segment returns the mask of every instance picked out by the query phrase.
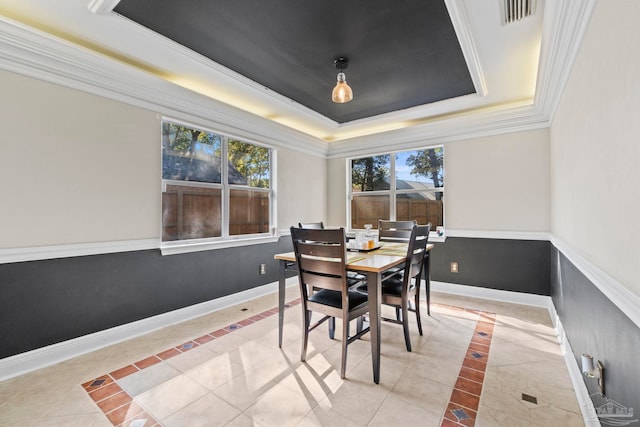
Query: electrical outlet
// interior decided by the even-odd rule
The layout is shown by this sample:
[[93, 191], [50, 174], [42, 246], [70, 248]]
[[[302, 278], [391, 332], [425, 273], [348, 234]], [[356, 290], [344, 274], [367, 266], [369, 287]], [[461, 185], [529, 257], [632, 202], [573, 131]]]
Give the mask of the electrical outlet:
[[265, 275], [266, 273], [266, 264], [260, 264], [259, 267], [259, 274], [261, 275]]
[[454, 261], [450, 263], [450, 269], [451, 273], [458, 273], [459, 271], [458, 264], [459, 263]]

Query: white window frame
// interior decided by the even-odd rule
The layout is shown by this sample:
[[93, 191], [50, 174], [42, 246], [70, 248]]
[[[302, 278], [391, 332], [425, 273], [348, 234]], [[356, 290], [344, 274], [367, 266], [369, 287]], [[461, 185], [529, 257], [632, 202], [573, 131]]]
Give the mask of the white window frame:
[[[160, 248], [162, 255], [167, 255], [260, 244], [277, 242], [279, 238], [277, 233], [275, 196], [276, 192], [276, 167], [277, 150], [272, 146], [254, 141], [244, 137], [235, 136], [224, 132], [213, 130], [207, 127], [170, 118], [163, 117], [160, 123], [168, 122], [222, 136], [221, 157], [221, 183], [207, 183], [191, 181], [167, 180], [160, 177], [161, 185], [161, 196], [165, 191], [167, 185], [173, 185], [217, 189], [221, 189], [221, 228], [222, 232], [220, 237], [214, 237], [163, 242], [161, 237]], [[227, 143], [229, 139], [235, 139], [242, 142], [270, 149], [270, 172], [269, 189], [233, 184], [228, 183], [228, 162], [223, 160], [228, 158]], [[265, 233], [234, 235], [229, 235], [229, 221], [230, 191], [235, 190], [262, 192], [269, 194], [269, 231]], [[160, 235], [162, 237], [163, 227], [161, 218], [160, 227]], [[160, 162], [162, 166], [162, 149]], [[162, 207], [159, 213], [162, 217]]]
[[[406, 194], [426, 192], [443, 192], [443, 228], [446, 230], [445, 221], [445, 208], [446, 202], [445, 187], [440, 187], [428, 190], [422, 190], [404, 189], [400, 190], [396, 189], [396, 154], [411, 151], [419, 151], [445, 147], [441, 144], [418, 148], [411, 148], [389, 152], [382, 152], [371, 154], [351, 157], [346, 159], [347, 165], [347, 198], [346, 221], [349, 233], [354, 233], [365, 229], [353, 229], [351, 222], [351, 203], [354, 197], [381, 196], [389, 196], [389, 220], [396, 221], [396, 196], [399, 194]], [[389, 178], [390, 190], [383, 190], [360, 192], [354, 192], [352, 182], [352, 161], [369, 157], [381, 156], [382, 155], [390, 155], [390, 174]], [[446, 232], [441, 235], [434, 229], [430, 231], [429, 241], [443, 242], [446, 238]], [[374, 227], [374, 232], [377, 232], [377, 224], [372, 224]]]

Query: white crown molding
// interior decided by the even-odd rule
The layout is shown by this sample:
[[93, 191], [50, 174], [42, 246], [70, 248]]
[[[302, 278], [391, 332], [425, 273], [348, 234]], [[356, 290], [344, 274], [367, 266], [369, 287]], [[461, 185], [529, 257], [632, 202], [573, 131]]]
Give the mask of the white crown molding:
[[617, 307], [633, 322], [640, 327], [640, 295], [634, 293], [621, 283], [581, 255], [580, 253], [556, 236], [552, 236], [551, 243], [580, 271]]
[[210, 98], [185, 89], [136, 68], [5, 18], [0, 16], [0, 69], [17, 73], [129, 104], [142, 108], [189, 121], [196, 121], [202, 124], [239, 137], [245, 137], [276, 146], [325, 157], [329, 146], [326, 142], [274, 122], [264, 119]]
[[117, 5], [121, 0], [93, 0], [89, 3], [88, 8], [92, 13], [99, 14], [107, 14], [111, 12]]
[[[278, 147], [304, 152], [312, 155], [330, 157], [364, 155], [385, 148], [420, 146], [427, 144], [548, 127], [577, 51], [596, 0], [578, 0], [574, 2], [546, 2], [540, 65], [535, 99], [491, 108], [483, 107], [478, 103], [487, 90], [463, 4], [458, 0], [447, 0], [447, 4], [475, 85], [479, 95], [402, 111], [392, 115], [339, 125], [336, 132], [356, 132], [381, 120], [386, 121], [406, 117], [416, 121], [424, 111], [434, 114], [441, 110], [440, 117], [411, 127], [368, 136], [344, 139], [330, 144], [323, 140], [196, 93], [162, 79], [155, 75], [5, 18], [0, 18], [0, 68], [130, 104], [175, 117], [198, 122], [226, 133], [248, 138]], [[163, 39], [163, 46], [190, 62], [194, 61], [225, 77], [230, 85], [261, 94], [261, 101], [275, 103], [291, 112], [293, 117], [304, 117], [327, 129], [336, 129], [335, 123], [303, 108], [293, 101], [267, 90], [224, 68]], [[117, 2], [113, 0], [93, 0], [88, 7], [95, 13], [108, 13]], [[465, 112], [454, 114], [450, 112], [467, 105]]]
[[136, 240], [87, 243], [20, 248], [4, 249], [0, 249], [0, 264], [40, 260], [54, 259], [93, 255], [112, 253], [157, 249], [160, 245], [159, 239], [143, 239]]
[[535, 99], [541, 115], [552, 121], [557, 107], [559, 103], [590, 19], [598, 0], [576, 0], [574, 1], [546, 1], [543, 22], [543, 33]]
[[471, 28], [464, 3], [456, 0], [445, 0], [446, 5], [465, 60], [477, 94], [481, 96], [486, 96], [488, 92], [477, 49], [472, 34]]
[[[278, 284], [275, 282], [212, 300], [130, 323], [37, 349], [6, 358], [0, 360], [0, 381], [14, 377], [39, 369], [59, 363], [84, 354], [146, 334], [159, 329], [218, 311], [222, 309], [277, 292]], [[298, 286], [296, 277], [287, 280], [287, 287]]]
[[451, 229], [446, 229], [446, 237], [474, 238], [495, 239], [522, 240], [549, 241], [551, 236], [548, 232], [511, 231], [489, 230], [473, 230]]
[[467, 139], [540, 129], [549, 127], [549, 121], [540, 115], [532, 104], [523, 106], [501, 108], [491, 111], [487, 110], [460, 115], [399, 130], [334, 142], [329, 145], [328, 158], [352, 157], [388, 151], [405, 150]]

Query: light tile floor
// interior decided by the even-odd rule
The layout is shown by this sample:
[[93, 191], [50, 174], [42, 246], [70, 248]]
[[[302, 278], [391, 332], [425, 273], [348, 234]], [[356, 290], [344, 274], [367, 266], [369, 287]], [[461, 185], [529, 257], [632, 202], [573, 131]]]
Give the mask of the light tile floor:
[[113, 426], [342, 426], [584, 426], [583, 420], [548, 313], [545, 309], [433, 292], [430, 318], [423, 307], [423, 336], [418, 335], [414, 317], [411, 324], [413, 352], [406, 352], [401, 326], [382, 322], [381, 382], [377, 386], [372, 380], [369, 336], [348, 346], [347, 379], [340, 379], [340, 327], [336, 328], [336, 340], [330, 340], [323, 327], [311, 333], [307, 363], [300, 362], [301, 334], [301, 314], [296, 287], [288, 288], [287, 300], [293, 304], [285, 313], [284, 348], [277, 348], [277, 296], [273, 294], [175, 325], [41, 370], [0, 383], [0, 426]]

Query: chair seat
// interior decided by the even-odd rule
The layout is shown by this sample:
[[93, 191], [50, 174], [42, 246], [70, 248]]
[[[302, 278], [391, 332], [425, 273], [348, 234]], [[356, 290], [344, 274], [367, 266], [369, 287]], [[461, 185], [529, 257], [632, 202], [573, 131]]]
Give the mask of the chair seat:
[[367, 279], [365, 278], [367, 277], [359, 277], [353, 276], [355, 277], [347, 277], [347, 281], [348, 287], [350, 287], [360, 283]]
[[[342, 300], [341, 293], [342, 292], [324, 289], [314, 293], [314, 294], [309, 297], [309, 301], [330, 306], [337, 308], [342, 308]], [[349, 309], [350, 311], [360, 306], [367, 304], [367, 295], [352, 290], [348, 291], [349, 299]]]
[[362, 281], [367, 279], [366, 275], [361, 274], [356, 272], [350, 271], [346, 273], [348, 274], [347, 275], [348, 279], [353, 280]]
[[[382, 294], [392, 295], [400, 297], [402, 295], [403, 275], [400, 274], [389, 278], [382, 283]], [[361, 293], [366, 294], [368, 290], [367, 287], [367, 283], [362, 285], [358, 286], [356, 290]], [[412, 290], [416, 286], [413, 284], [411, 284], [409, 289]]]
[[[397, 275], [389, 278], [382, 283], [382, 294], [392, 295], [400, 297], [402, 294], [403, 279], [403, 275]], [[416, 286], [412, 283], [409, 287], [410, 290]]]

